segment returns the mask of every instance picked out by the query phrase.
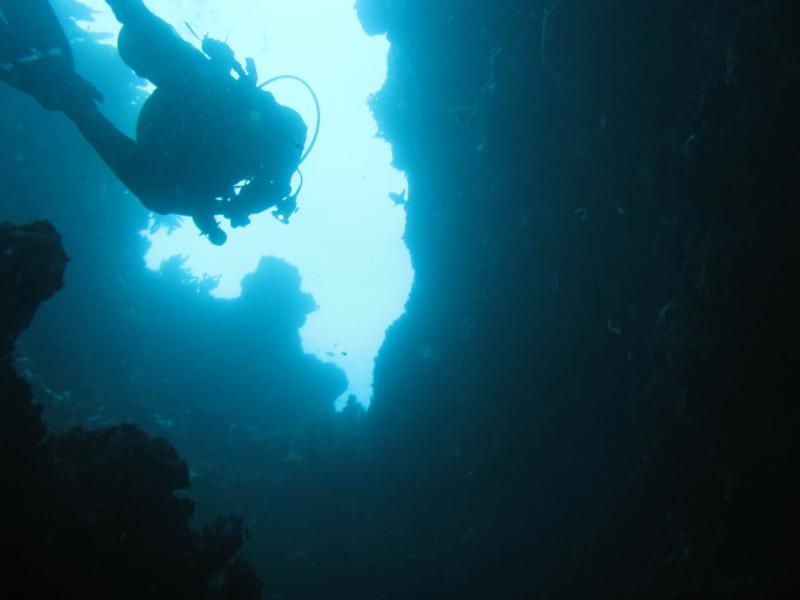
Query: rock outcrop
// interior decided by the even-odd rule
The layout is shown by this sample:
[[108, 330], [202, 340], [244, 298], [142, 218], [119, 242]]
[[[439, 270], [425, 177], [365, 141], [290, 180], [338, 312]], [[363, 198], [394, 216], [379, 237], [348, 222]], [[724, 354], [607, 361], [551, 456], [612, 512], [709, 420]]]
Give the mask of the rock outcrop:
[[387, 85], [372, 101], [381, 132], [393, 144], [395, 163], [409, 175], [407, 235], [417, 277], [406, 316], [391, 330], [378, 362], [371, 419], [384, 463], [388, 528], [383, 545], [406, 571], [392, 597], [503, 597], [765, 597], [787, 592], [798, 584], [790, 559], [800, 527], [796, 512], [799, 414], [794, 397], [793, 347], [798, 330], [795, 302], [800, 260], [795, 233], [798, 211], [798, 43], [791, 26], [800, 16], [797, 3], [779, 0], [752, 3], [515, 1], [487, 2], [360, 0], [357, 6], [368, 31], [387, 34], [392, 44]]
[[60, 435], [48, 435], [27, 383], [16, 374], [9, 356], [16, 336], [29, 324], [39, 304], [61, 289], [67, 259], [55, 229], [44, 221], [25, 226], [0, 224], [0, 337], [4, 342], [0, 374], [0, 478], [4, 483], [0, 501], [0, 531], [7, 551], [1, 561], [5, 585], [24, 596], [34, 598], [74, 597], [91, 598], [260, 598], [261, 583], [245, 563], [233, 560], [246, 535], [241, 518], [224, 518], [196, 533], [189, 526], [194, 502], [175, 493], [189, 487], [189, 469], [165, 439], [153, 438], [132, 424], [91, 431], [77, 428]]

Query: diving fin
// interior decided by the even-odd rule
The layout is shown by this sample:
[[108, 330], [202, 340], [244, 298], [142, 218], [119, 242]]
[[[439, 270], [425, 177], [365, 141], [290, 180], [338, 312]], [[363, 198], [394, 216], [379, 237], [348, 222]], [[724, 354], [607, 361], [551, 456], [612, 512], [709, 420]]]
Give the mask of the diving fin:
[[0, 0], [0, 80], [32, 96], [46, 109], [67, 112], [103, 98], [95, 88], [75, 72], [72, 54], [68, 41], [48, 0]]

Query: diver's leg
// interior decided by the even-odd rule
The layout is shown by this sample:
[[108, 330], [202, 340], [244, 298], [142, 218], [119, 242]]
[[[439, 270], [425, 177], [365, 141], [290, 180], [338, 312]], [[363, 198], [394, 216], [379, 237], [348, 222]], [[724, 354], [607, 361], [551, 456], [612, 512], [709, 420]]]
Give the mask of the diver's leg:
[[32, 96], [44, 107], [50, 110], [62, 110], [68, 105], [82, 102], [91, 99], [102, 99], [94, 87], [75, 73], [69, 44], [57, 18], [47, 0], [0, 0], [0, 80]]
[[180, 37], [174, 28], [147, 9], [142, 0], [106, 0], [123, 26], [118, 41], [118, 49], [121, 57], [139, 76], [147, 79], [159, 87], [166, 85], [182, 83], [190, 73], [203, 66], [206, 61], [202, 53]]
[[142, 14], [149, 11], [144, 4], [143, 0], [105, 0], [112, 10], [116, 18], [120, 23], [124, 24], [129, 20], [140, 18]]
[[45, 56], [59, 56], [68, 68], [73, 69], [71, 50], [65, 34], [48, 0], [0, 0], [0, 61], [10, 61], [28, 54], [35, 50]]
[[89, 143], [101, 158], [121, 181], [135, 195], [146, 204], [146, 199], [153, 194], [152, 186], [145, 178], [144, 160], [139, 151], [135, 142], [120, 131], [101, 112], [93, 102], [86, 102], [79, 105], [70, 106], [64, 113], [78, 128], [82, 135]]

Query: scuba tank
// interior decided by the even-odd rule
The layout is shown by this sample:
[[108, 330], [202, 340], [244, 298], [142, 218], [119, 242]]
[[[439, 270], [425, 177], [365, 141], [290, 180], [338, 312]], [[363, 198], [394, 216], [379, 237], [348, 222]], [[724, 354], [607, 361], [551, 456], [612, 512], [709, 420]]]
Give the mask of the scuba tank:
[[316, 111], [316, 124], [314, 133], [310, 142], [300, 158], [296, 171], [300, 177], [298, 188], [293, 192], [279, 201], [272, 213], [275, 218], [284, 224], [288, 224], [290, 218], [297, 210], [297, 198], [303, 186], [303, 177], [299, 167], [305, 160], [314, 147], [318, 138], [321, 122], [321, 111], [318, 98], [312, 87], [304, 80], [298, 76], [286, 74], [273, 77], [257, 85], [258, 76], [254, 60], [250, 58], [246, 58], [246, 68], [236, 60], [234, 51], [227, 42], [211, 38], [208, 34], [201, 38], [196, 34], [190, 25], [186, 23], [187, 27], [192, 34], [201, 44], [201, 49], [212, 62], [228, 73], [235, 72], [239, 80], [245, 83], [251, 83], [260, 90], [276, 82], [284, 80], [293, 80], [304, 86], [309, 92], [314, 102]]

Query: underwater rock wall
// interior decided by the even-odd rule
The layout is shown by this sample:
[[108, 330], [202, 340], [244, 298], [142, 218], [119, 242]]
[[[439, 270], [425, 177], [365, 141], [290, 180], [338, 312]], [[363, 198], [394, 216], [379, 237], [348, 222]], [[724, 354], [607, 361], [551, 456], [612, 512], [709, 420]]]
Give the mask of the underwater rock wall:
[[800, 47], [788, 23], [798, 23], [798, 4], [782, 0], [749, 3], [516, 1], [488, 2], [361, 0], [356, 4], [367, 31], [387, 34], [392, 44], [387, 85], [372, 101], [381, 132], [393, 144], [395, 164], [409, 175], [407, 235], [417, 279], [404, 318], [391, 329], [379, 359], [370, 421], [382, 464], [383, 544], [394, 573], [403, 572], [402, 582], [380, 597], [740, 597], [785, 592], [798, 584], [790, 563], [800, 526], [795, 513], [800, 412], [782, 389], [795, 390], [791, 352], [798, 325], [792, 289], [797, 287], [799, 250], [793, 241], [800, 173], [796, 140]]
[[[26, 481], [31, 470], [38, 467], [41, 458], [39, 449], [45, 430], [41, 417], [41, 409], [32, 403], [29, 386], [16, 375], [11, 365], [11, 354], [14, 342], [21, 331], [29, 325], [39, 304], [63, 287], [63, 273], [67, 260], [56, 231], [47, 222], [36, 222], [19, 228], [6, 223], [0, 223], [0, 341], [0, 388], [2, 392], [0, 408], [0, 443], [3, 449], [0, 460], [4, 480], [13, 490], [14, 482]], [[3, 531], [13, 520], [12, 512], [2, 509]], [[0, 495], [4, 504], [13, 496], [13, 492]]]
[[67, 262], [67, 258], [60, 243], [60, 236], [49, 223], [41, 221], [18, 227], [5, 223], [0, 224], [0, 255], [3, 259], [0, 274], [3, 293], [0, 297], [0, 328], [3, 332], [0, 354], [4, 363], [9, 361], [14, 340], [30, 323], [39, 304], [63, 288], [63, 275]]
[[174, 493], [189, 487], [189, 470], [166, 439], [151, 437], [132, 424], [91, 431], [76, 428], [61, 435], [48, 435], [28, 384], [15, 373], [10, 360], [14, 340], [30, 322], [38, 306], [62, 287], [67, 259], [56, 231], [48, 222], [36, 222], [22, 227], [0, 222], [0, 337], [3, 341], [0, 386], [0, 479], [4, 483], [0, 501], [0, 531], [6, 551], [0, 564], [5, 586], [28, 598], [76, 597], [89, 598], [151, 597], [159, 598], [260, 599], [261, 583], [247, 564], [232, 560], [246, 537], [242, 519], [222, 517], [195, 533], [188, 525], [195, 503]]

